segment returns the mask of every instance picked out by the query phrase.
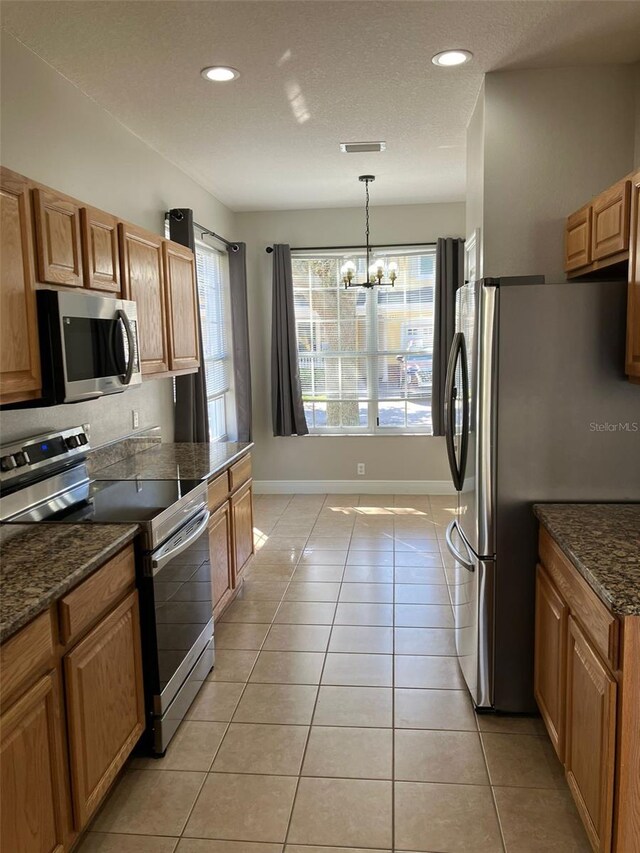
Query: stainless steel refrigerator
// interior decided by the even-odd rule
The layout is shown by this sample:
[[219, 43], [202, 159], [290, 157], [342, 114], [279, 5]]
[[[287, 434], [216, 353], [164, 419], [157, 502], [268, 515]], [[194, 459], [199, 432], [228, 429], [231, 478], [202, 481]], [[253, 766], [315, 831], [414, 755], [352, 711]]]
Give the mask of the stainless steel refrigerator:
[[534, 600], [538, 526], [531, 507], [536, 502], [640, 501], [640, 387], [627, 381], [623, 373], [626, 299], [625, 282], [577, 282], [546, 284], [542, 276], [525, 277], [485, 279], [462, 286], [457, 293], [455, 333], [447, 370], [445, 401], [445, 435], [452, 476], [458, 495], [456, 516], [446, 531], [450, 559], [446, 571], [454, 612], [456, 646], [461, 667], [476, 707], [509, 712], [534, 712], [533, 682]]

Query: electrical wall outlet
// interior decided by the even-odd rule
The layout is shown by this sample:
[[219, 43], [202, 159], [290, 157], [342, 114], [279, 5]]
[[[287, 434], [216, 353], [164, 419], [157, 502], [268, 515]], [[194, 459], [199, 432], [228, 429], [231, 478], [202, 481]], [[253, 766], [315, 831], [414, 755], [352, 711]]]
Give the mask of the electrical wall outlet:
[[357, 474], [360, 475], [365, 475], [365, 463], [357, 463]]
[[139, 427], [139, 415], [138, 411], [134, 410], [132, 410], [132, 420], [133, 428], [135, 429]]

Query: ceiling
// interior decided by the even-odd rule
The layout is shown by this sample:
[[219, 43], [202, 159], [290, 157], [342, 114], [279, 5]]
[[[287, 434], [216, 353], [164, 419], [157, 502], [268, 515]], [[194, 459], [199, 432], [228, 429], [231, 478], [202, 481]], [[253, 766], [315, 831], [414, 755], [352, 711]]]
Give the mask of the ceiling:
[[[120, 0], [39, 2], [2, 2], [2, 25], [146, 142], [197, 180], [233, 210], [294, 209], [360, 205], [364, 197], [356, 176], [369, 171], [378, 177], [371, 189], [372, 204], [405, 204], [463, 200], [465, 182], [465, 130], [485, 72], [500, 69], [639, 61], [640, 57], [640, 2], [503, 0], [410, 0], [229, 0], [124, 2]], [[435, 52], [456, 46], [474, 51], [473, 62], [457, 69], [436, 68], [430, 61]], [[241, 70], [241, 79], [227, 85], [203, 81], [199, 70], [210, 64], [229, 64]], [[388, 150], [379, 154], [340, 154], [339, 142], [385, 140]]]

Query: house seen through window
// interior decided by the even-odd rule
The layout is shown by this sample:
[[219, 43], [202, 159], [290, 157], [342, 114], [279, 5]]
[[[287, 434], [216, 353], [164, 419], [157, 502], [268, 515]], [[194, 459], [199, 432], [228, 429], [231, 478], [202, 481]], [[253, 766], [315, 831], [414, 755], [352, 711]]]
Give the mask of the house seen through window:
[[339, 270], [348, 259], [357, 265], [357, 282], [366, 279], [365, 253], [323, 252], [292, 252], [293, 283], [299, 365], [305, 413], [310, 431], [318, 433], [432, 433], [431, 411], [434, 305], [435, 247], [421, 246], [374, 251], [373, 259], [398, 264], [398, 277], [394, 286], [377, 286], [373, 289], [355, 288], [345, 290]]

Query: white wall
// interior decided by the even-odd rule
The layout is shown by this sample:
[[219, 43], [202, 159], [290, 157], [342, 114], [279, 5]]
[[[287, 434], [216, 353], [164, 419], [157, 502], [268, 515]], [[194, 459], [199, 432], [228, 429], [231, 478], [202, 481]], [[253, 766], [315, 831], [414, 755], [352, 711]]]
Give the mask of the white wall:
[[467, 130], [466, 173], [466, 225], [465, 236], [470, 237], [476, 228], [480, 229], [480, 239], [479, 252], [482, 253], [482, 232], [484, 201], [484, 97], [484, 83], [478, 96]]
[[[171, 207], [191, 207], [198, 222], [233, 238], [234, 214], [170, 162], [155, 152], [56, 71], [4, 31], [2, 35], [0, 156], [4, 166], [158, 233], [164, 233], [164, 212]], [[92, 425], [92, 443], [97, 445], [131, 431], [131, 409], [139, 409], [141, 426], [160, 424], [165, 440], [171, 440], [173, 433], [172, 385], [170, 380], [154, 380], [124, 394], [87, 403], [51, 408], [1, 413], [3, 441], [52, 426], [58, 428], [86, 422]]]
[[564, 223], [567, 215], [632, 170], [634, 156], [636, 73], [632, 65], [497, 72], [486, 75], [484, 107], [484, 214], [483, 218], [484, 274], [489, 276], [543, 273], [549, 281], [564, 280], [563, 247]]
[[[238, 232], [247, 245], [254, 426], [254, 476], [258, 481], [289, 480], [356, 480], [356, 462], [365, 462], [367, 475], [357, 480], [435, 480], [448, 482], [450, 478], [443, 439], [426, 436], [413, 437], [393, 436], [319, 436], [276, 438], [272, 435], [270, 396], [271, 256], [266, 254], [265, 246], [284, 241], [292, 246], [323, 246], [360, 244], [364, 236], [364, 215], [362, 207], [333, 209], [238, 214]], [[371, 230], [374, 243], [429, 242], [443, 236], [463, 236], [465, 224], [464, 204], [446, 204], [379, 207], [371, 208]]]

